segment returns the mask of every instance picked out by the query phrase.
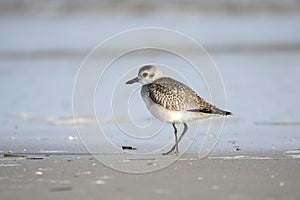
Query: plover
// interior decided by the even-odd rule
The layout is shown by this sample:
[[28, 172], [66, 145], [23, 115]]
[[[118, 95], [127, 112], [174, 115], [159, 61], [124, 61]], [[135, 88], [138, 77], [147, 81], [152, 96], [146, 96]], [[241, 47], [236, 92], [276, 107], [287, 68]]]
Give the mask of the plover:
[[[137, 77], [126, 82], [126, 84], [132, 84], [138, 82], [142, 84], [141, 95], [148, 109], [155, 117], [164, 122], [171, 123], [174, 129], [175, 139], [175, 145], [167, 152], [162, 154], [165, 155], [172, 153], [178, 154], [179, 152], [178, 145], [184, 135], [187, 131], [188, 127], [186, 123], [194, 120], [206, 118], [215, 115], [225, 115], [223, 116], [231, 115], [231, 112], [222, 110], [207, 102], [189, 87], [184, 84], [169, 77], [164, 77], [161, 71], [155, 65], [147, 65], [140, 68]], [[184, 124], [184, 130], [178, 139], [176, 124]]]

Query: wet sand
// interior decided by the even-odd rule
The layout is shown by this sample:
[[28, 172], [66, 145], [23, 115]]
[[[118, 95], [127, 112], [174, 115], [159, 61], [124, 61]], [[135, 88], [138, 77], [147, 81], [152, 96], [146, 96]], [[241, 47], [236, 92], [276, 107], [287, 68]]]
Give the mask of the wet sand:
[[[42, 159], [26, 159], [35, 155], [19, 158], [0, 157], [0, 189], [1, 199], [46, 199], [164, 199], [287, 199], [300, 199], [299, 187], [300, 181], [300, 160], [284, 153], [269, 155], [253, 155], [243, 156], [239, 154], [231, 156], [212, 156], [205, 159], [200, 159], [195, 155], [185, 155], [168, 167], [154, 172], [142, 174], [130, 174], [117, 171], [103, 165], [89, 155], [51, 155], [47, 157], [39, 155]], [[153, 161], [145, 160], [135, 160], [140, 166], [148, 165]], [[127, 155], [112, 156], [118, 161], [122, 161]], [[153, 155], [154, 158], [160, 155]]]

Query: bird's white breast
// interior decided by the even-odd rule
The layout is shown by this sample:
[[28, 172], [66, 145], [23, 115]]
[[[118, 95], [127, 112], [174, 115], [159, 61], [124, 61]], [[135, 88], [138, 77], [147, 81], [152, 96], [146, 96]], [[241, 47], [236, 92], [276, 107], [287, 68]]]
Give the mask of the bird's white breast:
[[195, 112], [185, 111], [175, 111], [169, 110], [160, 105], [153, 102], [147, 95], [142, 95], [143, 99], [148, 109], [151, 113], [153, 115], [160, 120], [164, 122], [173, 123], [182, 123], [191, 121], [195, 120], [209, 117], [210, 116], [204, 113]]

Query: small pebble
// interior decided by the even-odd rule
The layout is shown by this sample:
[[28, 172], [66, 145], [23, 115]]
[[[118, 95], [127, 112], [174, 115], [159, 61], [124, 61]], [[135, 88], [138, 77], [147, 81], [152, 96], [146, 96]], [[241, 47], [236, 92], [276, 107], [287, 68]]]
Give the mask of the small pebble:
[[71, 141], [78, 140], [78, 137], [69, 136], [68, 139], [69, 140]]
[[234, 146], [234, 151], [240, 151], [241, 149], [241, 147], [239, 146]]
[[38, 175], [43, 175], [43, 172], [41, 171], [35, 171], [35, 173], [33, 174]]
[[284, 182], [280, 182], [279, 186], [280, 184], [280, 187], [283, 187], [284, 186]]
[[151, 162], [147, 163], [148, 166], [153, 165], [151, 166], [156, 166], [158, 164]]

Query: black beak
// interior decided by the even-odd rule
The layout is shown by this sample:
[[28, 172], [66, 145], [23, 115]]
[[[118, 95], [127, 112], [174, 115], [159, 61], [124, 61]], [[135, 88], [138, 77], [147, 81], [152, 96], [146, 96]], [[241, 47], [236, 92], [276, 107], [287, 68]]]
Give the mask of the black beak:
[[139, 81], [138, 78], [138, 77], [135, 78], [130, 80], [125, 83], [127, 84], [132, 84]]

